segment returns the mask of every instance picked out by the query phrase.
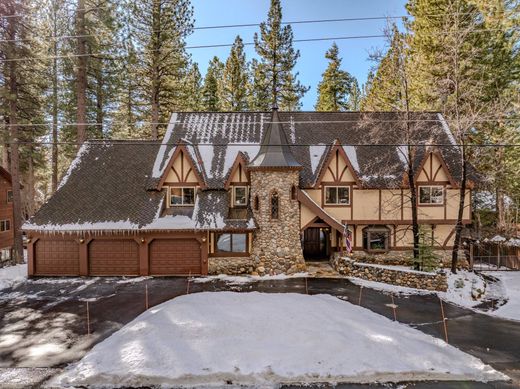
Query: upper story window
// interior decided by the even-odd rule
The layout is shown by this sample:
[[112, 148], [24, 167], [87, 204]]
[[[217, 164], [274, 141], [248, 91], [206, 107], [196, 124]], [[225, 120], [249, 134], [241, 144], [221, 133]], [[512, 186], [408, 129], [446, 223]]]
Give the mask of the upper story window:
[[10, 224], [10, 220], [0, 220], [0, 232], [10, 231], [9, 230], [11, 229]]
[[247, 186], [234, 186], [233, 189], [233, 195], [234, 201], [233, 199], [234, 206], [246, 206], [248, 203], [248, 190]]
[[8, 190], [7, 193], [7, 203], [12, 203], [13, 199], [13, 192], [12, 190]]
[[350, 187], [346, 186], [325, 186], [325, 205], [350, 205]]
[[442, 205], [444, 202], [444, 188], [441, 186], [419, 186], [419, 204], [427, 204]]
[[271, 196], [271, 219], [278, 219], [279, 217], [279, 200], [278, 193], [274, 192]]
[[169, 187], [169, 200], [170, 206], [189, 206], [194, 205], [195, 201], [195, 187]]

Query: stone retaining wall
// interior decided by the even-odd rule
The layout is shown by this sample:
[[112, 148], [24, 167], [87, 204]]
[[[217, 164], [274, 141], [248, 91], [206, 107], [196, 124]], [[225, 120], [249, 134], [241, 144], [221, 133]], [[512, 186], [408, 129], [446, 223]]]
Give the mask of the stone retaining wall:
[[408, 271], [396, 269], [392, 269], [377, 265], [357, 262], [353, 259], [337, 256], [332, 257], [331, 264], [334, 269], [343, 275], [355, 277], [371, 281], [382, 282], [394, 285], [428, 290], [443, 291], [447, 291], [447, 278], [444, 272], [431, 273], [415, 271]]
[[[411, 266], [413, 262], [413, 253], [409, 250], [404, 251], [391, 251], [381, 254], [373, 254], [362, 251], [352, 252], [352, 259], [358, 262], [382, 265], [403, 266]], [[434, 250], [434, 254], [436, 254], [441, 262], [441, 266], [447, 268], [451, 267], [451, 250]], [[465, 269], [469, 268], [469, 264], [465, 257], [465, 253], [462, 249], [459, 253], [459, 268]]]

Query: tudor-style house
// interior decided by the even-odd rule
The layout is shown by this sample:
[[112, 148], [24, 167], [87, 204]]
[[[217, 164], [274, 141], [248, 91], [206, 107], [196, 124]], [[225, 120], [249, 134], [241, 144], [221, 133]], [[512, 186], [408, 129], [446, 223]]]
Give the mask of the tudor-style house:
[[[412, 242], [409, 188], [406, 171], [408, 161], [401, 128], [403, 117], [400, 113], [365, 112], [273, 112], [218, 113], [173, 113], [162, 142], [140, 141], [90, 141], [83, 145], [56, 192], [23, 227], [28, 236], [29, 275], [195, 275], [213, 273], [250, 273], [267, 274], [292, 273], [304, 270], [306, 260], [326, 259], [344, 246], [344, 229], [350, 229], [354, 252], [383, 253], [398, 250], [410, 250]], [[438, 249], [451, 249], [459, 202], [460, 151], [441, 114], [417, 112], [411, 115], [412, 131], [411, 142], [418, 145], [413, 163], [419, 199], [418, 212], [420, 223], [434, 238]], [[471, 223], [470, 206], [464, 211], [464, 224]], [[470, 204], [472, 181], [466, 195], [466, 204]]]
[[14, 242], [13, 217], [12, 190], [12, 181], [10, 173], [0, 165], [0, 267], [9, 262], [12, 258], [12, 250]]

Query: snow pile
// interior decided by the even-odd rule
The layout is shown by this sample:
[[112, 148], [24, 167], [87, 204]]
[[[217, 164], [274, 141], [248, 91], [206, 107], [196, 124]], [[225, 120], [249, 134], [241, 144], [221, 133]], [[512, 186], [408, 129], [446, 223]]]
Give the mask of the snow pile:
[[505, 271], [503, 272], [495, 271], [488, 273], [489, 275], [498, 278], [501, 282], [501, 291], [506, 295], [499, 297], [504, 297], [508, 300], [504, 305], [500, 306], [497, 310], [489, 312], [490, 314], [509, 319], [518, 320], [520, 321], [520, 272], [512, 271]]
[[283, 280], [293, 278], [303, 278], [308, 276], [308, 273], [303, 272], [299, 273], [295, 273], [290, 275], [282, 274], [275, 275], [255, 276], [232, 276], [223, 274], [212, 276], [192, 278], [195, 283], [205, 283], [215, 281], [223, 281], [229, 284], [234, 285], [238, 285], [247, 284], [258, 281], [279, 280]]
[[17, 283], [22, 281], [26, 279], [27, 273], [27, 264], [20, 264], [18, 265], [0, 268], [0, 290], [11, 287]]
[[58, 386], [129, 386], [224, 385], [230, 381], [236, 385], [275, 385], [280, 382], [348, 381], [353, 382], [388, 381], [398, 379], [470, 379], [484, 381], [507, 378], [479, 360], [435, 338], [362, 308], [327, 295], [276, 294], [219, 292], [186, 295], [164, 303], [149, 310], [95, 347], [80, 361], [55, 378], [50, 384]]
[[473, 272], [463, 270], [459, 270], [456, 275], [448, 271], [448, 291], [440, 294], [444, 299], [454, 304], [464, 307], [470, 308], [481, 303], [486, 291], [486, 284], [483, 278], [477, 274]]

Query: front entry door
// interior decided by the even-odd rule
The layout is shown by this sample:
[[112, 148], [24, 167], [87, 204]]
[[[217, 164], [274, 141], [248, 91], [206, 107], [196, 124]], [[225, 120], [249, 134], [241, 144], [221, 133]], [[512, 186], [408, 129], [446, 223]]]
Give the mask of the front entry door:
[[316, 260], [321, 259], [328, 259], [328, 230], [321, 228], [314, 228], [310, 227], [312, 228], [307, 228], [304, 232], [304, 249], [303, 251], [305, 259], [312, 259]]

